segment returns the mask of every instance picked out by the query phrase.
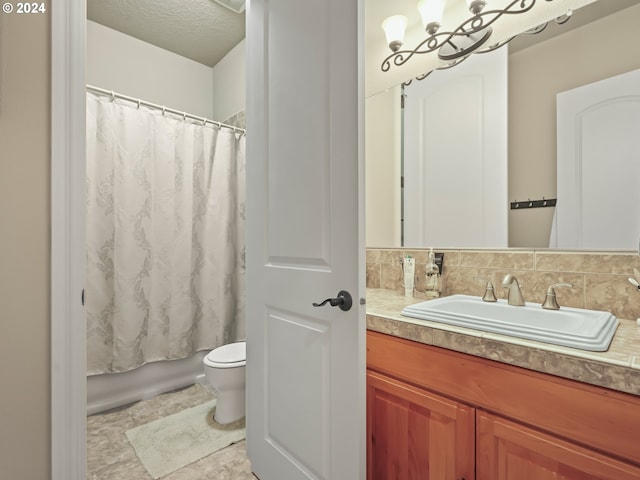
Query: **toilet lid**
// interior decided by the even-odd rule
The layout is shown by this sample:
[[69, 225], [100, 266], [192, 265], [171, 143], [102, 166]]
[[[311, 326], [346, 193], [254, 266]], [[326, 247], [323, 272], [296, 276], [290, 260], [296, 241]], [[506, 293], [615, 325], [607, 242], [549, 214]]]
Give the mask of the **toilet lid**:
[[246, 360], [246, 342], [238, 342], [230, 344], [224, 345], [209, 352], [206, 357], [208, 361], [218, 363], [234, 363], [241, 362]]

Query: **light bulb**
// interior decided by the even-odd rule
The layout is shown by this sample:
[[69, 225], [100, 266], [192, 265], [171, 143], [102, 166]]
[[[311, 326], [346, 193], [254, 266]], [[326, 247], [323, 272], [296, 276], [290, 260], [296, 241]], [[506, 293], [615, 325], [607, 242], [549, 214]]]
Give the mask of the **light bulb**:
[[383, 21], [382, 26], [390, 49], [395, 53], [402, 46], [404, 39], [405, 32], [407, 24], [407, 18], [403, 15], [396, 15], [389, 17]]
[[417, 6], [420, 13], [425, 30], [431, 35], [435, 34], [440, 26], [442, 20], [444, 8], [444, 0], [419, 0]]

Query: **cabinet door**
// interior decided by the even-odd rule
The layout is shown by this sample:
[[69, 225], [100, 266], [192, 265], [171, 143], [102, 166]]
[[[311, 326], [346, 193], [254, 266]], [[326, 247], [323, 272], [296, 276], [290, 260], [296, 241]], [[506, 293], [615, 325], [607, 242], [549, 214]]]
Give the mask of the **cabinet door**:
[[640, 469], [593, 451], [495, 416], [477, 411], [477, 480], [640, 480]]
[[473, 408], [368, 370], [367, 377], [367, 475], [369, 480], [474, 480], [475, 431], [475, 413]]

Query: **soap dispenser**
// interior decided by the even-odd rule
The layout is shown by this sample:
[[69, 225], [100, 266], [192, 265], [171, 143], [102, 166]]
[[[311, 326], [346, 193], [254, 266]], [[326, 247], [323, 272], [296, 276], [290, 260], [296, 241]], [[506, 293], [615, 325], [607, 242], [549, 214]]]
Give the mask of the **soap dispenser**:
[[440, 296], [442, 288], [441, 276], [440, 269], [437, 265], [435, 255], [432, 248], [431, 248], [428, 255], [427, 263], [425, 267], [426, 279], [425, 294], [427, 298], [435, 298]]

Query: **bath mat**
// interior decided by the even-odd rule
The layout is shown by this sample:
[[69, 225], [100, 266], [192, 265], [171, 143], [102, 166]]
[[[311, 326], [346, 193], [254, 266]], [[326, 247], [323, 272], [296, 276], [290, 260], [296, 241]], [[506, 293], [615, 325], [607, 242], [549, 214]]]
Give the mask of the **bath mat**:
[[244, 419], [225, 425], [217, 424], [213, 419], [215, 400], [206, 403], [128, 430], [126, 434], [137, 455], [148, 472], [155, 479], [162, 477], [178, 469], [245, 438], [245, 426]]

